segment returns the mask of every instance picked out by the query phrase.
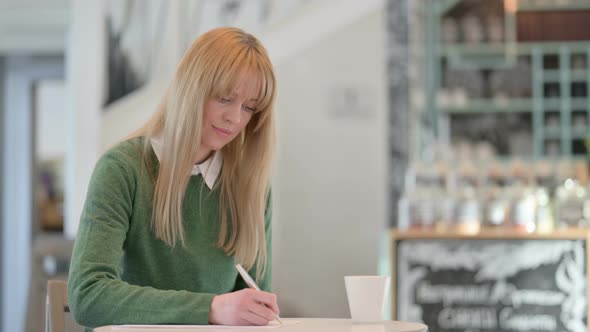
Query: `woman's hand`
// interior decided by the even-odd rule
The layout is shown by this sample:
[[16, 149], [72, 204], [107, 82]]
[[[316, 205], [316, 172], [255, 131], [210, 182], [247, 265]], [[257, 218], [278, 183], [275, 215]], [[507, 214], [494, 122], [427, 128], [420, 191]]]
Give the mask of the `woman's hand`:
[[212, 301], [209, 316], [209, 323], [223, 325], [265, 325], [272, 321], [279, 312], [275, 294], [247, 288], [239, 291], [215, 296]]

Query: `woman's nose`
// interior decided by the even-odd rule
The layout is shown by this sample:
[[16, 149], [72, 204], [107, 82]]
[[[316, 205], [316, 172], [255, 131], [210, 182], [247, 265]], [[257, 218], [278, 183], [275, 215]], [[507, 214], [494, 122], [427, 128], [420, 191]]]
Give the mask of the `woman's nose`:
[[236, 103], [231, 105], [227, 108], [226, 109], [224, 113], [224, 118], [227, 122], [236, 123], [240, 123], [241, 107], [240, 103]]

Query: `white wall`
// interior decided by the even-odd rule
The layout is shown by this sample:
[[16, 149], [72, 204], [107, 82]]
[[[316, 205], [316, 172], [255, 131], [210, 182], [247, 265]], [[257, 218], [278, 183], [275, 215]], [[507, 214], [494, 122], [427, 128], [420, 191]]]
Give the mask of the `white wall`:
[[106, 56], [105, 45], [105, 36], [102, 1], [72, 0], [70, 9], [71, 13], [70, 31], [68, 36], [66, 64], [66, 102], [65, 106], [66, 126], [65, 192], [65, 215], [64, 226], [66, 235], [73, 238], [76, 234], [89, 180], [100, 150], [100, 131], [102, 124], [102, 106], [104, 99], [104, 82]]
[[[278, 66], [279, 95], [277, 108], [279, 119], [279, 154], [277, 178], [275, 187], [277, 212], [275, 216], [273, 279], [274, 289], [279, 295], [279, 304], [285, 317], [349, 317], [343, 277], [348, 274], [378, 274], [379, 244], [386, 225], [386, 136], [387, 113], [385, 90], [385, 78], [384, 19], [382, 11], [377, 10], [329, 36], [309, 49]], [[357, 107], [353, 101], [343, 102], [339, 93], [346, 89], [356, 90], [359, 94]]]
[[36, 96], [35, 101], [36, 117], [36, 150], [37, 156], [40, 160], [61, 159], [64, 157], [66, 136], [65, 131], [65, 113], [64, 109], [65, 99], [65, 90], [64, 81], [60, 80], [49, 80], [40, 82], [36, 86]]

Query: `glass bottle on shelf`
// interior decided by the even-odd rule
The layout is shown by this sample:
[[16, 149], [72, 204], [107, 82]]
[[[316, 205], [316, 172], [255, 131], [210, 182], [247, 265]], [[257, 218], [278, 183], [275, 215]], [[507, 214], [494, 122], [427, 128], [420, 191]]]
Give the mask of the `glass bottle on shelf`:
[[410, 220], [409, 229], [432, 229], [434, 225], [434, 210], [432, 202], [428, 198], [427, 192], [424, 188], [417, 186], [415, 190], [410, 197]]
[[432, 200], [432, 195], [431, 182], [433, 181], [434, 175], [429, 168], [419, 163], [414, 163], [410, 168], [406, 180], [406, 193], [400, 202], [400, 229], [432, 229], [434, 225], [435, 215], [434, 204]]
[[584, 207], [588, 198], [587, 190], [575, 178], [574, 172], [571, 166], [568, 162], [562, 162], [558, 170], [559, 178], [565, 180], [557, 187], [555, 195], [556, 215], [556, 222], [560, 228], [576, 228], [585, 226], [589, 222], [585, 220], [584, 211]]
[[416, 172], [414, 163], [410, 163], [409, 167], [407, 168], [406, 173], [404, 179], [404, 186], [402, 195], [398, 203], [398, 215], [397, 228], [401, 230], [407, 230], [410, 226], [414, 217], [415, 202], [419, 195], [416, 195], [415, 191], [416, 183]]
[[410, 164], [404, 177], [404, 185], [402, 194], [397, 204], [397, 228], [401, 230], [408, 230], [410, 223], [410, 194], [413, 190], [413, 186], [414, 172]]
[[555, 226], [553, 204], [552, 199], [552, 193], [554, 193], [556, 185], [556, 180], [552, 173], [552, 166], [550, 162], [546, 161], [538, 161], [535, 165], [534, 171], [536, 188], [535, 192], [536, 204], [536, 230], [540, 233], [549, 233], [553, 231]]
[[585, 227], [590, 227], [590, 187], [589, 189], [590, 181], [590, 171], [588, 168], [588, 161], [582, 160], [575, 163], [575, 177], [580, 186], [584, 188], [585, 195], [583, 207], [583, 220], [580, 226]]
[[505, 220], [505, 201], [503, 195], [503, 184], [504, 170], [502, 164], [495, 162], [496, 155], [494, 147], [488, 143], [478, 143], [475, 150], [477, 167], [480, 173], [479, 177], [482, 185], [480, 192], [482, 213], [482, 226], [493, 227], [502, 226]]
[[504, 168], [501, 164], [495, 163], [489, 169], [483, 196], [484, 196], [483, 206], [484, 212], [483, 225], [487, 227], [500, 227], [505, 226], [509, 219], [510, 205], [510, 200], [505, 189], [505, 176], [506, 176]]
[[535, 188], [533, 184], [533, 178], [531, 172], [526, 171], [530, 169], [523, 161], [516, 159], [512, 165], [512, 180], [510, 185], [510, 189], [512, 198], [511, 224], [517, 231], [526, 232], [531, 232], [535, 231], [536, 227], [535, 212], [536, 214], [536, 203]]
[[467, 162], [460, 166], [457, 177], [457, 193], [455, 211], [455, 228], [460, 232], [470, 234], [479, 232], [481, 225], [481, 210], [480, 201], [477, 192], [477, 174], [473, 165]]
[[455, 172], [452, 171], [455, 160], [455, 151], [449, 145], [442, 143], [438, 143], [433, 146], [434, 167], [437, 171], [438, 179], [436, 183], [437, 185], [434, 191], [433, 201], [435, 202], [435, 210], [436, 214], [435, 229], [439, 232], [443, 232], [451, 228], [454, 221], [454, 209], [456, 204], [455, 197], [456, 187]]
[[551, 233], [554, 228], [554, 221], [553, 214], [554, 216], [551, 200], [548, 189], [544, 187], [538, 186], [535, 192], [536, 214], [536, 228], [537, 232], [542, 233]]
[[439, 178], [433, 191], [433, 200], [435, 203], [435, 229], [440, 232], [448, 230], [452, 224], [454, 219], [453, 210], [456, 203], [455, 200], [455, 196], [450, 193], [454, 192], [453, 185], [453, 175], [448, 165], [444, 162], [440, 162], [437, 166], [438, 174]]

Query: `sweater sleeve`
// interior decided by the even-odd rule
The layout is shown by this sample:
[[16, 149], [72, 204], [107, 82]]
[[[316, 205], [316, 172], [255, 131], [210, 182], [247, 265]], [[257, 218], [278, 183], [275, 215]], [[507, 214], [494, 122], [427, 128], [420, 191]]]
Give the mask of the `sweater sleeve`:
[[[264, 291], [271, 292], [272, 290], [272, 191], [269, 192], [265, 214], [265, 240], [266, 244], [267, 256], [266, 269], [264, 274], [260, 280], [257, 280], [257, 283], [260, 289]], [[235, 290], [243, 289], [248, 287], [248, 286], [238, 273]], [[255, 265], [248, 273], [255, 279], [256, 274], [256, 270]]]
[[123, 248], [132, 212], [136, 182], [133, 172], [112, 154], [107, 153], [98, 161], [91, 179], [72, 256], [68, 285], [69, 304], [75, 319], [79, 324], [89, 327], [120, 324], [207, 324], [211, 302], [215, 294], [195, 293], [186, 291], [164, 290], [134, 285], [124, 282], [121, 278], [122, 271], [121, 263], [124, 252]]

